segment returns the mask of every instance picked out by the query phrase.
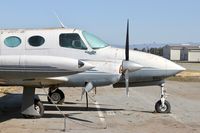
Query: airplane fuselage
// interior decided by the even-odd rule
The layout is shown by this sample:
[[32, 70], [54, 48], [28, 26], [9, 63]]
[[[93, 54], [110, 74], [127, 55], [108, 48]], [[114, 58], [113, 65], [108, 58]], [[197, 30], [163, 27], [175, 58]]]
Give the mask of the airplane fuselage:
[[[64, 57], [68, 58], [77, 59], [86, 62], [95, 66], [94, 68], [80, 73], [67, 76], [62, 75], [58, 76], [54, 76], [47, 78], [38, 77], [34, 78], [27, 78], [26, 74], [30, 76], [35, 73], [27, 73], [24, 71], [20, 71], [25, 76], [14, 78], [12, 75], [12, 80], [9, 80], [9, 75], [5, 76], [6, 75], [0, 72], [0, 79], [4, 80], [3, 85], [16, 85], [27, 86], [32, 85], [36, 86], [41, 87], [41, 85], [45, 86], [49, 86], [57, 84], [59, 86], [76, 86], [85, 86], [85, 83], [92, 82], [94, 86], [102, 86], [114, 84], [115, 87], [124, 87], [124, 80], [120, 71], [120, 67], [125, 57], [124, 53], [124, 49], [116, 48], [111, 47], [94, 36], [86, 32], [76, 29], [72, 29], [58, 28], [56, 29], [27, 29], [5, 30], [0, 30], [0, 55], [3, 56], [14, 55], [43, 56], [47, 56]], [[161, 84], [166, 77], [172, 76], [179, 72], [185, 70], [182, 67], [166, 59], [156, 55], [151, 54], [138, 51], [130, 50], [130, 60], [144, 67], [140, 70], [129, 73], [129, 78], [130, 86], [153, 85]]]

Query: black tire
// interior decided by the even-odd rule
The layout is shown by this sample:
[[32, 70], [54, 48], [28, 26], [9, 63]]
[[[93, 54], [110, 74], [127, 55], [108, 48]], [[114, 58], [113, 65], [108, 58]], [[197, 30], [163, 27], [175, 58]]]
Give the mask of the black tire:
[[34, 107], [36, 111], [41, 115], [36, 118], [41, 118], [44, 114], [44, 107], [41, 101], [37, 99], [35, 99], [34, 103]]
[[41, 115], [39, 116], [26, 115], [24, 113], [23, 116], [25, 118], [41, 118], [44, 114], [44, 107], [42, 103], [39, 99], [35, 99], [34, 102], [34, 109]]
[[62, 104], [64, 102], [65, 98], [65, 96], [62, 90], [58, 89], [57, 89], [53, 92], [49, 92], [48, 96], [49, 94], [49, 97], [47, 97], [48, 102], [52, 104], [54, 103], [57, 104]]
[[171, 109], [171, 106], [170, 104], [166, 99], [164, 104], [166, 106], [162, 107], [161, 104], [161, 100], [160, 100], [156, 102], [155, 107], [155, 111], [158, 113], [170, 113]]

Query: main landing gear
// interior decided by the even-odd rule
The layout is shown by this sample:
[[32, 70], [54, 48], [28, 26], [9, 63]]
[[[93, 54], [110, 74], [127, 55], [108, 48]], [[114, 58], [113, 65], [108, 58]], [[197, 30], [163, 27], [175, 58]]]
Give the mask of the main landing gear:
[[170, 113], [171, 109], [170, 103], [166, 100], [167, 96], [166, 94], [166, 90], [164, 88], [164, 84], [161, 84], [161, 96], [160, 100], [156, 102], [155, 107], [155, 111], [159, 113]]
[[22, 104], [21, 111], [22, 115], [26, 118], [39, 118], [43, 116], [44, 114], [44, 107], [42, 103], [39, 99], [40, 98], [35, 98], [35, 88], [31, 87], [24, 87], [23, 92]]
[[58, 104], [62, 104], [63, 103], [65, 99], [65, 95], [64, 95], [63, 91], [56, 87], [50, 87], [49, 90], [48, 97], [47, 98], [48, 102], [52, 104], [53, 103]]

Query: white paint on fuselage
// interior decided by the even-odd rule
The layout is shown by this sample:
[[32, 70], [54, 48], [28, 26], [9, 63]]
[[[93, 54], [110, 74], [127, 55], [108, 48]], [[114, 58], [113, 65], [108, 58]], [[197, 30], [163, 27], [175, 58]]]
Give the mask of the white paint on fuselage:
[[[76, 74], [68, 77], [68, 82], [65, 84], [72, 85], [76, 85], [80, 81], [80, 85], [84, 85], [84, 82], [92, 81], [97, 83], [97, 85], [106, 85], [111, 84], [118, 81], [120, 77], [121, 73], [119, 73], [119, 69], [122, 62], [125, 58], [125, 50], [123, 49], [110, 47], [110, 46], [103, 48], [93, 50], [88, 43], [82, 34], [82, 30], [74, 29], [54, 28], [56, 29], [24, 29], [4, 30], [0, 30], [0, 55], [40, 55], [53, 56], [66, 57], [76, 59], [80, 59], [90, 63], [96, 67], [91, 71], [87, 71], [80, 74]], [[153, 80], [149, 77], [166, 77], [174, 75], [179, 72], [185, 70], [184, 68], [162, 57], [155, 55], [138, 51], [130, 50], [130, 60], [144, 67], [140, 70], [129, 74], [130, 78], [130, 81], [135, 81], [140, 80], [140, 82], [144, 81]], [[69, 48], [64, 48], [59, 45], [59, 35], [63, 33], [78, 33], [84, 43], [88, 49], [84, 50]], [[4, 39], [10, 36], [17, 36], [22, 39], [22, 43], [18, 47], [14, 48], [7, 47], [4, 43]], [[28, 38], [35, 35], [39, 35], [45, 37], [45, 42], [42, 46], [38, 47], [29, 46], [28, 42]], [[88, 54], [88, 52], [95, 51], [95, 54]], [[144, 78], [148, 77], [147, 79]]]
[[[166, 59], [166, 58], [152, 54], [144, 52], [132, 50], [130, 50], [129, 53], [130, 54], [129, 56], [130, 60], [135, 62], [145, 67], [145, 68], [142, 69], [151, 68], [165, 70], [178, 70], [182, 71], [186, 69], [182, 67], [171, 61]], [[102, 58], [103, 55], [104, 57], [105, 58], [111, 60], [116, 60], [120, 61], [124, 59], [125, 57], [125, 53], [124, 49], [109, 47], [102, 49], [96, 52]]]

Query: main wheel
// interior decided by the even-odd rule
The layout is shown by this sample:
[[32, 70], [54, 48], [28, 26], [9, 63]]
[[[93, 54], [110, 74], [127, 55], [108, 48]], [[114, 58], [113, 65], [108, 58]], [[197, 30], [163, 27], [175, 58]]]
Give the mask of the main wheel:
[[35, 99], [34, 102], [34, 109], [40, 114], [39, 118], [43, 116], [44, 114], [44, 107], [41, 101], [37, 99]]
[[159, 101], [156, 102], [155, 107], [156, 112], [161, 113], [170, 113], [171, 109], [171, 106], [169, 102], [165, 100], [164, 106], [162, 108], [162, 104], [160, 99]]
[[41, 118], [44, 114], [44, 107], [42, 103], [39, 99], [35, 99], [34, 102], [34, 109], [41, 115], [39, 116], [26, 115], [24, 114], [22, 115], [26, 118]]
[[52, 103], [61, 104], [64, 102], [65, 98], [65, 96], [62, 90], [58, 89], [54, 90], [56, 91], [51, 92], [50, 91], [48, 95], [50, 96], [48, 98], [47, 96], [48, 102], [52, 104]]

